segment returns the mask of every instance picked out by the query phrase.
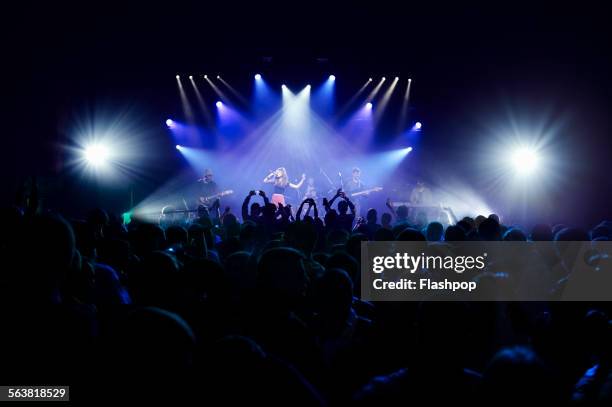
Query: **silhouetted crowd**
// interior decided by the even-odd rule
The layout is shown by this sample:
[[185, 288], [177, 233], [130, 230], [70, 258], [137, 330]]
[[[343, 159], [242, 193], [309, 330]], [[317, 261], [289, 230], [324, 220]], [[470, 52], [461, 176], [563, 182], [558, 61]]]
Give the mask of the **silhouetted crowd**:
[[612, 326], [609, 303], [478, 302], [395, 302], [371, 303], [360, 299], [360, 247], [362, 240], [447, 242], [469, 240], [561, 241], [609, 240], [612, 236], [612, 222], [603, 222], [589, 231], [564, 225], [537, 225], [529, 231], [501, 224], [497, 215], [468, 217], [446, 227], [437, 222], [415, 224], [406, 207], [380, 215], [371, 208], [364, 219], [355, 219], [352, 202], [340, 191], [319, 209], [313, 200], [306, 200], [297, 209], [270, 204], [265, 194], [249, 193], [238, 216], [228, 208], [204, 208], [188, 223], [182, 215], [165, 215], [156, 224], [134, 218], [125, 225], [123, 218], [96, 208], [84, 219], [68, 219], [38, 207], [36, 193], [19, 205], [3, 210], [1, 241], [2, 356], [0, 367], [4, 379], [16, 384], [71, 384], [71, 399], [119, 400], [125, 398], [156, 400], [194, 398], [202, 402], [223, 403], [338, 405], [351, 404], [379, 405], [453, 403], [511, 404], [532, 402], [590, 404], [612, 402]]

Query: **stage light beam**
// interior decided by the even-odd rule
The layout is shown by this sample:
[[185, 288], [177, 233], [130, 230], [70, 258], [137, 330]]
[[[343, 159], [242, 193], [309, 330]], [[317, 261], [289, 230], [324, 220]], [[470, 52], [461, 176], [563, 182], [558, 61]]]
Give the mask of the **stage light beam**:
[[389, 102], [399, 80], [396, 76], [385, 92], [377, 104], [377, 108], [375, 116], [375, 122], [379, 122], [383, 115]]
[[208, 122], [211, 123], [213, 122], [213, 119], [201, 93], [195, 81], [192, 77], [190, 77], [190, 81], [194, 91], [199, 106], [201, 111], [205, 117]]
[[366, 99], [367, 102], [371, 102], [376, 96], [380, 90], [385, 80], [384, 76], [376, 85], [374, 89], [370, 92]]
[[409, 77], [407, 84], [404, 95], [401, 108], [400, 115], [398, 122], [397, 131], [402, 132], [404, 131], [408, 116], [408, 111], [410, 94], [411, 86], [411, 80]]
[[[225, 93], [209, 78], [204, 77], [206, 78], [205, 79], [209, 85], [213, 88], [214, 92], [224, 101], [228, 104], [229, 99]], [[218, 79], [221, 76], [217, 76]]]
[[260, 74], [257, 74], [254, 76], [255, 80], [261, 80], [261, 78], [262, 78]]

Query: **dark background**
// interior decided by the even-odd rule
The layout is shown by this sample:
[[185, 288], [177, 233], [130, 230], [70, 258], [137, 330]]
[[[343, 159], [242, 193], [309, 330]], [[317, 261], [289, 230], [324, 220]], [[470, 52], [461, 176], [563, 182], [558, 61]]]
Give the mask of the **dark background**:
[[[589, 226], [609, 215], [612, 185], [609, 174], [612, 145], [610, 134], [611, 56], [610, 26], [605, 10], [577, 5], [568, 6], [550, 5], [526, 6], [510, 3], [496, 7], [461, 7], [438, 4], [427, 7], [408, 3], [402, 6], [377, 2], [347, 5], [293, 3], [271, 4], [260, 2], [222, 6], [202, 3], [126, 4], [110, 2], [50, 4], [28, 3], [3, 13], [3, 114], [2, 203], [11, 203], [16, 186], [28, 176], [36, 173], [44, 184], [47, 205], [77, 214], [101, 201], [114, 210], [127, 209], [126, 186], [105, 190], [69, 173], [65, 152], [60, 146], [68, 141], [68, 125], [75, 114], [99, 104], [134, 107], [148, 124], [155, 152], [146, 177], [137, 191], [141, 198], [182, 166], [162, 125], [166, 117], [181, 114], [174, 76], [178, 74], [220, 73], [240, 90], [250, 82], [254, 72], [260, 72], [274, 84], [302, 85], [331, 72], [351, 84], [337, 98], [345, 101], [368, 76], [413, 77], [411, 118], [424, 122], [427, 130], [416, 159], [421, 169], [443, 164], [474, 177], [473, 153], [483, 141], [483, 124], [496, 118], [506, 119], [505, 108], [526, 116], [542, 113], [565, 124], [556, 144], [567, 164], [563, 185], [550, 200], [558, 204], [547, 220]], [[265, 55], [273, 58], [271, 63], [262, 60]]]

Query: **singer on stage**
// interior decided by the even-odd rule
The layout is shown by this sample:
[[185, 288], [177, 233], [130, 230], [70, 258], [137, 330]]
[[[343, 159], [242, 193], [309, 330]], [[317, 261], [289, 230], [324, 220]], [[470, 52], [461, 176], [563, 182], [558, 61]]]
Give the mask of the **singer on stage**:
[[286, 187], [290, 187], [296, 189], [300, 188], [303, 184], [306, 178], [305, 174], [302, 174], [300, 181], [296, 184], [289, 182], [289, 178], [286, 170], [284, 167], [280, 167], [273, 171], [264, 178], [263, 182], [273, 184], [273, 192], [271, 201], [278, 206], [278, 204], [286, 205], [285, 196]]

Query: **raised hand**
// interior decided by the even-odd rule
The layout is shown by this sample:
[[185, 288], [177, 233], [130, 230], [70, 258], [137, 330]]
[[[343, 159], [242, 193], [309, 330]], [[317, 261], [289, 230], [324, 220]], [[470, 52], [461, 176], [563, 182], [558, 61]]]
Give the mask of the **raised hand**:
[[262, 190], [260, 190], [259, 193], [260, 196], [265, 197], [266, 195], [264, 191]]
[[252, 191], [249, 191], [249, 196], [253, 196], [257, 194], [256, 193], [254, 190], [250, 190]]

